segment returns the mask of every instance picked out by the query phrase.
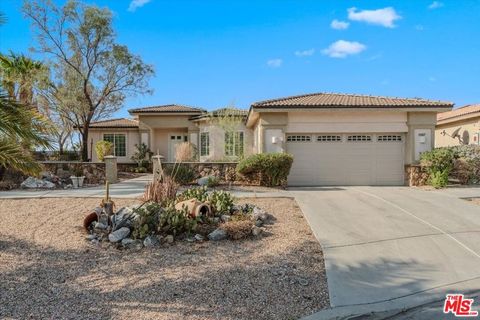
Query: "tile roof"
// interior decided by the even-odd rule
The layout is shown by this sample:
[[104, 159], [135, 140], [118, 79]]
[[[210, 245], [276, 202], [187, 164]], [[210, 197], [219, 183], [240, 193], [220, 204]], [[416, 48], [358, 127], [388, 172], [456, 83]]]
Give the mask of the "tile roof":
[[194, 120], [206, 118], [211, 117], [216, 117], [224, 115], [232, 115], [242, 117], [247, 117], [248, 113], [248, 110], [241, 109], [235, 108], [222, 108], [213, 111], [207, 112], [197, 116], [192, 117], [191, 119]]
[[378, 107], [453, 107], [453, 103], [449, 102], [438, 101], [415, 98], [403, 98], [376, 96], [349, 94], [329, 93], [314, 93], [312, 94], [308, 94], [262, 101], [253, 103], [252, 107], [264, 108], [291, 107], [346, 107], [344, 108], [353, 107], [359, 108]]
[[204, 112], [204, 110], [200, 108], [193, 107], [182, 105], [173, 104], [169, 104], [167, 105], [163, 105], [146, 107], [130, 109], [128, 111], [131, 113], [156, 113], [167, 112], [172, 113], [170, 112], [177, 113], [195, 113]]
[[91, 122], [89, 128], [138, 128], [138, 121], [130, 119], [124, 118], [119, 118], [117, 119], [112, 119], [94, 122]]
[[450, 120], [452, 121], [456, 120], [454, 118], [470, 115], [473, 117], [477, 116], [480, 117], [480, 104], [477, 104], [473, 105], [468, 105], [446, 112], [444, 112], [437, 114], [437, 121], [443, 121]]

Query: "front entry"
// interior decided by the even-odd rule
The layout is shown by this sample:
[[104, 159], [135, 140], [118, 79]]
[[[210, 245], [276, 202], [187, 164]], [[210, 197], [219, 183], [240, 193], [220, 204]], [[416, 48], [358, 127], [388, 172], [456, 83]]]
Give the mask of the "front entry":
[[178, 145], [184, 142], [188, 142], [188, 135], [184, 133], [172, 133], [170, 134], [169, 135], [169, 144], [168, 161], [171, 162], [175, 162], [176, 153], [176, 149]]

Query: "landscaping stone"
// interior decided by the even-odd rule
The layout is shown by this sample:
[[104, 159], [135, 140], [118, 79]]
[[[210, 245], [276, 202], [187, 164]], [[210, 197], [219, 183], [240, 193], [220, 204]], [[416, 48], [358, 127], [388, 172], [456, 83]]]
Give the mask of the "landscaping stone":
[[198, 241], [203, 241], [205, 240], [204, 236], [203, 236], [200, 234], [195, 234], [194, 238]]
[[198, 179], [197, 181], [198, 185], [202, 186], [206, 186], [208, 184], [208, 180], [211, 178], [215, 178], [215, 176], [209, 175], [203, 177]]
[[86, 239], [88, 240], [92, 240], [97, 238], [97, 235], [93, 234], [88, 234], [90, 235], [87, 235]]
[[254, 206], [253, 213], [254, 220], [260, 220], [263, 222], [265, 222], [269, 220], [270, 219], [270, 215], [267, 212], [260, 208]]
[[42, 189], [53, 189], [57, 186], [55, 184], [47, 180], [44, 180], [33, 177], [28, 177], [26, 180], [21, 183], [21, 188], [30, 189], [34, 188], [37, 189], [37, 188]]
[[107, 225], [103, 223], [99, 222], [96, 222], [95, 225], [95, 229], [98, 229], [103, 230], [107, 229]]
[[263, 226], [263, 221], [259, 219], [260, 220], [256, 220], [255, 222], [255, 226], [257, 227], [259, 227]]
[[130, 233], [130, 229], [126, 227], [123, 227], [109, 234], [108, 238], [110, 242], [118, 242], [127, 237]]
[[125, 248], [130, 249], [141, 250], [139, 249], [143, 248], [143, 242], [140, 240], [135, 240], [130, 238], [126, 238], [122, 240], [121, 243]]
[[262, 229], [256, 226], [253, 226], [252, 229], [252, 235], [256, 237], [260, 235], [262, 235], [260, 234], [264, 231]]
[[160, 242], [156, 236], [151, 235], [149, 236], [148, 236], [144, 239], [143, 244], [146, 247], [153, 247], [159, 245]]
[[174, 237], [171, 235], [167, 235], [165, 238], [165, 242], [170, 244], [174, 242]]
[[220, 217], [223, 222], [227, 222], [231, 220], [231, 216], [229, 215], [221, 215], [221, 217]]
[[212, 232], [208, 235], [208, 238], [213, 241], [218, 241], [223, 240], [227, 238], [227, 233], [223, 230], [219, 228], [218, 228]]

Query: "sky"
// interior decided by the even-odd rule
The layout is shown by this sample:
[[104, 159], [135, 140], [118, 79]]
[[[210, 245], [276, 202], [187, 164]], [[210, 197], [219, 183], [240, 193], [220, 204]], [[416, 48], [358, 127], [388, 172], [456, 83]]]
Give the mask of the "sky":
[[[110, 8], [114, 13], [114, 26], [118, 41], [155, 68], [155, 77], [150, 80], [153, 95], [128, 98], [123, 107], [115, 116], [128, 116], [127, 108], [175, 103], [200, 107], [210, 110], [227, 106], [247, 108], [255, 101], [316, 92], [330, 92], [407, 97], [417, 97], [454, 102], [458, 106], [480, 102], [480, 0], [440, 0], [369, 1], [285, 0], [228, 1], [218, 0], [169, 0], [86, 0], [87, 3]], [[0, 9], [8, 18], [7, 24], [0, 29], [0, 52], [28, 53], [35, 44], [29, 22], [21, 17], [21, 0], [0, 0]], [[60, 4], [65, 1], [55, 0]]]

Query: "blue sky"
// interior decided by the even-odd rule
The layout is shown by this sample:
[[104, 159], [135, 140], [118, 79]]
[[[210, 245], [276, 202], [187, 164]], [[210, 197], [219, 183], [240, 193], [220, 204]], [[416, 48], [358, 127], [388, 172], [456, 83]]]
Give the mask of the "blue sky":
[[[156, 76], [150, 82], [154, 95], [128, 99], [124, 107], [116, 116], [126, 116], [128, 107], [176, 103], [213, 109], [229, 105], [246, 108], [254, 101], [291, 95], [315, 92], [334, 92], [426, 98], [453, 101], [457, 106], [480, 102], [480, 0], [353, 1], [287, 0], [239, 1], [205, 0], [201, 1], [119, 0], [113, 1], [99, 0], [85, 2], [111, 8], [115, 15], [114, 22], [119, 41], [156, 68]], [[23, 20], [20, 10], [21, 0], [0, 0], [0, 10], [7, 15], [8, 23], [0, 29], [0, 51], [26, 52], [34, 43], [28, 21]]]

